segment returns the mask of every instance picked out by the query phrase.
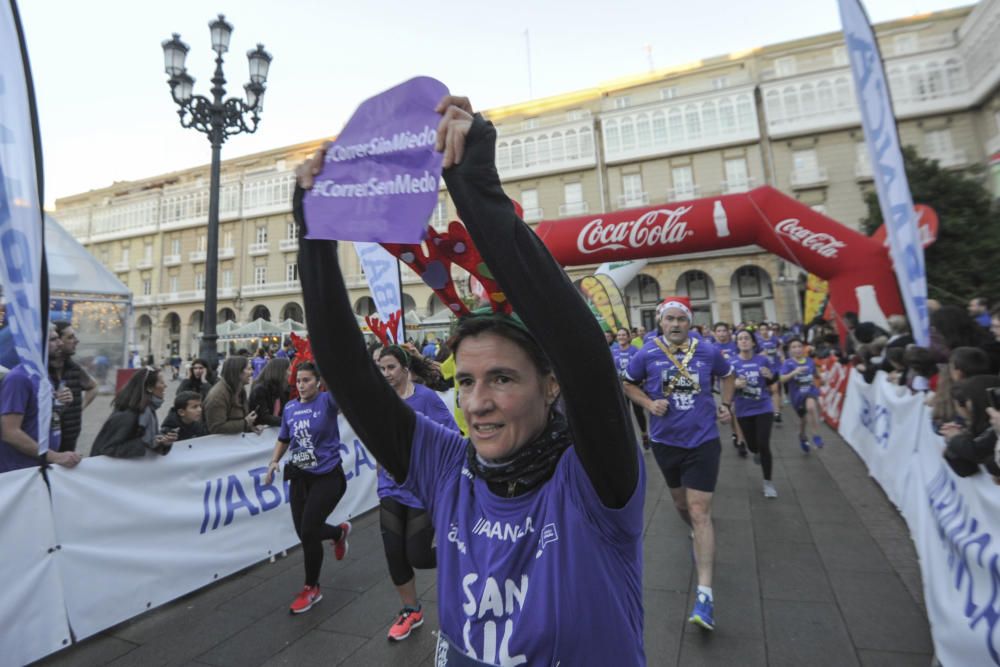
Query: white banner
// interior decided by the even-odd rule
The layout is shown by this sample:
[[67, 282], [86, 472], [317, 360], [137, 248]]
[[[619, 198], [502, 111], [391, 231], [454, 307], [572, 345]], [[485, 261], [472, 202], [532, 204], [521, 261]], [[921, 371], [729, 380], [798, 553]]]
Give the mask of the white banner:
[[[41, 275], [43, 256], [44, 228], [35, 159], [35, 138], [32, 103], [29, 88], [30, 74], [22, 56], [22, 42], [13, 0], [0, 0], [0, 282], [6, 303], [6, 314], [17, 354], [31, 376], [47, 379], [47, 348], [43, 342], [47, 337], [42, 328], [42, 312]], [[39, 454], [47, 451], [52, 398], [50, 382], [41, 381], [38, 394]]]
[[58, 543], [55, 534], [48, 491], [38, 468], [30, 468], [0, 474], [0, 551], [2, 562], [0, 569], [0, 589], [3, 601], [0, 605], [0, 664], [25, 665], [69, 645], [70, 635], [62, 587], [56, 561]]
[[937, 659], [944, 665], [1000, 665], [1000, 489], [984, 472], [968, 478], [958, 478], [943, 460], [944, 441], [931, 430], [928, 410], [923, 403], [924, 395], [898, 391], [881, 372], [872, 385], [865, 384], [858, 373], [853, 371], [840, 423], [840, 432], [866, 462], [871, 473], [901, 510], [907, 522], [919, 557], [926, 605]]
[[913, 335], [918, 345], [927, 347], [929, 339], [929, 321], [924, 253], [906, 173], [888, 86], [880, 53], [868, 18], [859, 0], [839, 0], [840, 13], [867, 145], [873, 169], [873, 175], [890, 246], [894, 267]]
[[[263, 560], [298, 543], [290, 513], [288, 487], [279, 479], [265, 485], [264, 477], [278, 431], [270, 428], [260, 436], [211, 436], [177, 443], [170, 454], [134, 460], [96, 457], [71, 470], [55, 467], [51, 472], [53, 515], [61, 546], [58, 555], [70, 624], [79, 640]], [[348, 483], [347, 492], [328, 521], [335, 524], [377, 506], [376, 461], [357, 439], [344, 417], [339, 417], [343, 464]]]
[[355, 242], [354, 246], [359, 258], [371, 294], [382, 322], [387, 323], [392, 315], [398, 312], [400, 318], [395, 331], [390, 337], [400, 343], [405, 341], [398, 260], [378, 243]]
[[606, 262], [600, 265], [594, 272], [596, 274], [601, 274], [609, 276], [623, 294], [628, 285], [641, 271], [648, 264], [648, 260], [631, 260], [612, 262]]

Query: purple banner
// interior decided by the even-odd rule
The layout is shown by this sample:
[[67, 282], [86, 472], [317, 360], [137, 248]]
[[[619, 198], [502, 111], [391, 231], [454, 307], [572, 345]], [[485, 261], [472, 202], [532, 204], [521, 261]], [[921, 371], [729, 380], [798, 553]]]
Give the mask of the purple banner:
[[441, 117], [433, 109], [449, 91], [443, 83], [428, 77], [416, 77], [363, 102], [328, 150], [323, 168], [304, 201], [305, 213], [309, 223], [308, 238], [321, 239], [401, 243], [419, 243], [425, 238], [428, 221], [437, 203], [443, 155], [435, 151], [436, 129]]

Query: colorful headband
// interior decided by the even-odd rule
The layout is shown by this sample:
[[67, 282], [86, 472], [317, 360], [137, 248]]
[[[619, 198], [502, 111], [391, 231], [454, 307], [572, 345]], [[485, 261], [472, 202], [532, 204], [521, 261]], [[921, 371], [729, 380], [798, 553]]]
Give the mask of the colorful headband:
[[402, 315], [400, 309], [390, 314], [387, 322], [382, 322], [377, 314], [365, 316], [365, 320], [369, 328], [382, 344], [387, 347], [398, 342], [397, 337], [399, 320], [400, 322]]

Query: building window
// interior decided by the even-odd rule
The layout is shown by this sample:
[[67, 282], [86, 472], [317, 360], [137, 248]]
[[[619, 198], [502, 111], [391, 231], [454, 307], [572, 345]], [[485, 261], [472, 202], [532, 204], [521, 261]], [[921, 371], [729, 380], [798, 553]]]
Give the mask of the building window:
[[142, 294], [145, 296], [150, 296], [152, 293], [152, 282], [150, 278], [147, 277], [142, 279]]
[[265, 264], [260, 266], [254, 266], [254, 286], [260, 286], [267, 284], [267, 268]]
[[793, 151], [793, 169], [797, 172], [805, 174], [814, 174], [818, 172], [819, 168], [816, 152], [813, 148]]
[[255, 233], [255, 243], [260, 244], [266, 244], [268, 241], [268, 232], [266, 226], [257, 226]]
[[630, 96], [622, 96], [620, 97], [613, 98], [613, 109], [624, 109], [630, 106]]
[[693, 301], [702, 300], [706, 300], [710, 298], [710, 281], [707, 275], [703, 272], [695, 270], [691, 270], [684, 274], [684, 279], [687, 296]]
[[949, 129], [941, 129], [937, 130], [930, 130], [925, 132], [925, 148], [928, 156], [937, 159], [947, 158], [951, 156], [954, 151], [952, 141], [951, 133]]
[[777, 76], [782, 77], [793, 76], [797, 71], [795, 58], [791, 56], [775, 59], [775, 72]]
[[668, 114], [668, 130], [671, 142], [682, 142], [684, 138], [684, 132], [683, 121], [681, 111], [677, 108], [672, 108]]
[[667, 100], [674, 99], [677, 95], [677, 90], [676, 86], [671, 86], [664, 88], [660, 89], [660, 100]]
[[130, 248], [127, 246], [123, 246], [121, 250], [121, 260], [122, 264], [128, 264], [129, 262]]
[[642, 148], [651, 146], [652, 142], [652, 129], [649, 116], [644, 113], [638, 116], [636, 121], [637, 137], [638, 146]]
[[836, 46], [832, 52], [834, 66], [844, 66], [848, 64], [848, 60], [845, 46]]
[[171, 254], [179, 256], [181, 253], [181, 240], [179, 237], [171, 238]]
[[640, 303], [658, 303], [660, 299], [660, 290], [659, 283], [653, 278], [644, 274], [637, 275]]
[[146, 242], [144, 245], [144, 259], [147, 261], [151, 261], [153, 256], [153, 244], [150, 242]]
[[714, 90], [721, 90], [727, 87], [728, 83], [728, 78], [724, 76], [716, 77], [711, 80], [711, 88]]
[[583, 196], [582, 183], [578, 182], [573, 183], [568, 183], [564, 185], [564, 202], [567, 204], [578, 204], [583, 202]]
[[866, 141], [860, 141], [855, 144], [856, 162], [856, 175], [861, 176], [868, 176], [872, 175], [872, 167], [870, 161], [870, 155]]
[[299, 232], [298, 223], [291, 221], [286, 224], [286, 240], [297, 240]]
[[542, 212], [540, 207], [537, 189], [522, 189], [520, 195], [520, 201], [524, 214], [524, 218], [526, 222], [540, 220], [542, 216]]
[[618, 153], [621, 149], [621, 143], [620, 138], [619, 125], [616, 120], [608, 120], [604, 126], [604, 134], [606, 149], [609, 153]]
[[623, 151], [630, 151], [635, 149], [635, 130], [632, 118], [628, 117], [622, 119], [621, 124], [622, 146]]
[[448, 222], [447, 207], [447, 202], [443, 199], [439, 199], [432, 214], [431, 225], [437, 230], [444, 230], [447, 226]]
[[760, 297], [762, 294], [762, 287], [759, 273], [756, 267], [742, 267], [737, 272], [737, 281], [738, 291], [740, 298], [755, 297]]
[[685, 109], [685, 122], [686, 138], [690, 140], [701, 138], [701, 120], [698, 108], [693, 105], [688, 105]]
[[749, 181], [747, 165], [745, 158], [726, 159], [724, 165], [726, 184], [726, 192], [741, 192], [749, 189]]
[[645, 193], [643, 190], [642, 178], [641, 174], [627, 174], [622, 177], [623, 206], [637, 206], [645, 203]]
[[231, 230], [226, 230], [223, 234], [223, 239], [222, 248], [233, 248], [233, 235]]
[[102, 264], [107, 265], [109, 260], [109, 250], [106, 248], [102, 248], [100, 252], [100, 260]]
[[196, 272], [194, 278], [195, 290], [205, 290], [205, 272]]
[[693, 176], [693, 171], [691, 166], [682, 166], [672, 168], [672, 177], [675, 199], [681, 199], [694, 197], [695, 191]]
[[297, 263], [287, 263], [286, 266], [286, 282], [291, 283], [297, 282], [299, 278], [298, 269]]
[[653, 141], [655, 145], [665, 145], [668, 141], [666, 117], [663, 111], [655, 111], [652, 116], [652, 125]]
[[895, 37], [893, 42], [895, 54], [899, 55], [913, 53], [917, 51], [917, 36], [913, 33], [907, 33], [909, 34], [898, 35]]
[[231, 289], [233, 286], [233, 273], [232, 269], [226, 269], [222, 271], [222, 288], [227, 289]]
[[580, 120], [586, 117], [585, 111], [581, 109], [572, 109], [567, 112], [566, 117], [567, 121], [575, 121]]
[[177, 293], [179, 290], [179, 277], [175, 275], [169, 276], [168, 285], [168, 291], [171, 293]]
[[521, 125], [523, 130], [531, 130], [536, 128], [538, 123], [536, 118], [529, 118], [523, 120]]

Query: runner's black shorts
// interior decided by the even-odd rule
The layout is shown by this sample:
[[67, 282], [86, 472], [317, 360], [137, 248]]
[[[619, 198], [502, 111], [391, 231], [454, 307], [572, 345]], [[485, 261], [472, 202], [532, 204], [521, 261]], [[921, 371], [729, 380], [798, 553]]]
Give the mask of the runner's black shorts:
[[684, 448], [667, 445], [653, 441], [652, 446], [653, 453], [669, 488], [677, 488], [681, 487], [711, 493], [715, 490], [719, 472], [721, 456], [721, 442], [719, 437], [705, 442], [693, 448]]

